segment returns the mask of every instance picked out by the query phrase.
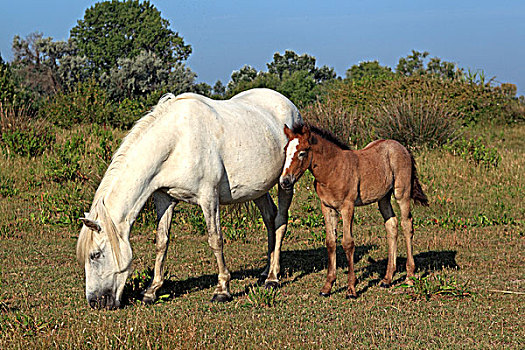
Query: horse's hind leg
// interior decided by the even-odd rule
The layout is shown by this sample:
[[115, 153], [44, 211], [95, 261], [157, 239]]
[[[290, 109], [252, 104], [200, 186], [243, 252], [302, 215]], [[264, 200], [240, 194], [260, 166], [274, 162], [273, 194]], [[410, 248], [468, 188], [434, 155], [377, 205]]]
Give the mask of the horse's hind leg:
[[387, 268], [386, 273], [384, 278], [381, 282], [381, 287], [388, 287], [391, 285], [394, 273], [395, 273], [396, 267], [397, 249], [398, 221], [395, 215], [390, 201], [391, 193], [389, 193], [378, 202], [380, 211], [383, 217], [385, 227], [387, 234], [388, 257]]
[[347, 299], [353, 298], [357, 298], [357, 295], [355, 287], [356, 283], [356, 279], [354, 267], [354, 263], [355, 243], [353, 236], [352, 230], [354, 213], [354, 206], [353, 202], [341, 209], [341, 213], [343, 218], [343, 234], [342, 245], [347, 257], [348, 263], [348, 286], [346, 296]]
[[411, 279], [414, 275], [415, 269], [415, 264], [413, 254], [413, 249], [412, 244], [414, 231], [413, 226], [413, 219], [411, 213], [410, 203], [410, 199], [407, 195], [403, 198], [397, 200], [400, 208], [401, 221], [401, 225], [404, 233], [406, 243], [407, 257], [406, 267], [407, 273], [406, 283], [413, 284]]
[[144, 291], [143, 298], [143, 302], [153, 302], [156, 297], [156, 292], [162, 285], [164, 281], [164, 266], [169, 240], [169, 231], [174, 207], [176, 206], [177, 202], [167, 195], [161, 192], [154, 192], [154, 198], [157, 215], [156, 251], [156, 256], [153, 281], [148, 288]]
[[328, 265], [326, 281], [320, 292], [320, 296], [329, 296], [333, 285], [336, 280], [336, 231], [339, 218], [338, 212], [334, 209], [328, 207], [321, 202], [321, 207], [323, 215], [324, 215], [326, 232], [326, 244], [328, 256]]
[[207, 226], [208, 232], [208, 240], [210, 247], [216, 258], [219, 270], [217, 286], [213, 294], [212, 301], [217, 302], [223, 302], [230, 301], [232, 298], [229, 291], [229, 285], [231, 276], [226, 266], [223, 251], [223, 239], [220, 224], [220, 216], [218, 196], [215, 190], [214, 197], [213, 195], [200, 201], [200, 205], [203, 211]]
[[268, 240], [267, 265], [265, 269], [261, 274], [260, 279], [261, 282], [266, 280], [268, 276], [270, 270], [272, 254], [274, 250], [275, 246], [275, 220], [277, 213], [277, 208], [274, 203], [269, 193], [268, 193], [255, 200], [254, 201], [256, 205], [261, 213], [263, 220], [267, 230]]

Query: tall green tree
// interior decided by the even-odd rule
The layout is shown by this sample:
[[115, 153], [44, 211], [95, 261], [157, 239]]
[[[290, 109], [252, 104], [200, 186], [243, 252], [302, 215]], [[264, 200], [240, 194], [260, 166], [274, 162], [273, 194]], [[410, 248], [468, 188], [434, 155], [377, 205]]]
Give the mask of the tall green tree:
[[396, 67], [396, 72], [401, 75], [406, 76], [418, 75], [425, 74], [425, 66], [424, 59], [430, 54], [427, 52], [420, 52], [412, 49], [412, 53], [405, 58], [400, 58]]
[[268, 69], [268, 73], [277, 74], [282, 79], [285, 73], [291, 75], [295, 72], [301, 71], [305, 71], [312, 75], [317, 84], [336, 78], [336, 74], [333, 69], [326, 66], [319, 68], [316, 67], [316, 58], [307, 54], [299, 55], [291, 50], [286, 50], [283, 56], [278, 52], [274, 54], [273, 61], [267, 64]]
[[86, 10], [84, 18], [78, 21], [76, 26], [71, 29], [70, 36], [78, 48], [78, 55], [86, 57], [93, 72], [97, 77], [103, 73], [109, 73], [112, 68], [117, 65], [119, 59], [125, 58], [130, 59], [137, 57], [143, 52], [149, 52], [155, 54], [161, 61], [170, 66], [187, 59], [191, 53], [191, 46], [185, 44], [183, 38], [169, 28], [169, 21], [161, 17], [160, 12], [148, 1], [128, 0], [124, 2], [113, 0], [98, 3]]
[[390, 67], [385, 66], [381, 66], [378, 61], [365, 61], [353, 66], [346, 71], [346, 78], [350, 80], [358, 80], [367, 79], [384, 78], [389, 77], [394, 75]]

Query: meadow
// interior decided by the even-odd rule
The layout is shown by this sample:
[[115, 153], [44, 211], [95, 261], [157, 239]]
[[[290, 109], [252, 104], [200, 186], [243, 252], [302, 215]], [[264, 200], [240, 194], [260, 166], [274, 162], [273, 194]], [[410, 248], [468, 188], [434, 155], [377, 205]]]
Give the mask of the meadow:
[[[306, 174], [296, 186], [281, 262], [281, 288], [273, 292], [257, 287], [258, 276], [265, 266], [266, 236], [260, 217], [252, 205], [222, 209], [226, 260], [232, 274], [231, 290], [235, 300], [224, 304], [211, 303], [210, 299], [217, 280], [216, 262], [208, 246], [202, 215], [197, 207], [181, 204], [176, 208], [166, 269], [167, 280], [155, 305], [145, 305], [140, 300], [140, 292], [151, 277], [155, 253], [152, 203], [147, 204], [131, 234], [131, 241], [134, 251], [134, 273], [127, 283], [124, 307], [113, 311], [89, 309], [84, 296], [84, 273], [75, 256], [75, 247], [80, 227], [77, 218], [88, 209], [95, 189], [124, 131], [90, 124], [59, 130], [48, 141], [49, 147], [37, 155], [15, 155], [9, 147], [2, 147], [0, 166], [0, 348], [154, 348], [414, 348], [437, 349], [460, 348], [500, 348], [519, 349], [525, 347], [525, 240], [525, 156], [525, 125], [477, 124], [468, 130], [500, 155], [496, 165], [469, 156], [450, 148], [419, 148], [415, 153], [421, 183], [430, 200], [429, 208], [414, 207], [415, 227], [414, 246], [417, 280], [412, 288], [403, 285], [405, 259], [401, 233], [394, 286], [388, 289], [380, 288], [379, 283], [386, 269], [386, 237], [381, 217], [376, 205], [358, 208], [355, 219], [357, 300], [345, 300], [346, 260], [340, 244], [337, 251], [338, 279], [330, 298], [319, 297], [319, 291], [325, 278], [327, 258], [324, 243], [324, 224], [310, 174]], [[47, 140], [42, 126], [37, 139]]]

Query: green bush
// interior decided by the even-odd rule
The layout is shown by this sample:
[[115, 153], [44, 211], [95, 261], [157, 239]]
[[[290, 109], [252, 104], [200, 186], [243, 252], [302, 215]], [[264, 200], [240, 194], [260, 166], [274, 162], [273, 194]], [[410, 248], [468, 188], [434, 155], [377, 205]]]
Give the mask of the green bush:
[[421, 94], [416, 91], [408, 91], [403, 96], [395, 97], [385, 102], [380, 106], [376, 106], [372, 108], [372, 115], [370, 119], [374, 138], [393, 139], [398, 141], [406, 146], [426, 146], [432, 148], [442, 145], [454, 137], [459, 127], [460, 116], [437, 96], [432, 93], [428, 93]]
[[45, 172], [45, 176], [49, 179], [56, 182], [62, 182], [70, 180], [71, 181], [83, 178], [80, 169], [81, 158], [85, 148], [85, 142], [80, 134], [74, 135], [63, 144], [55, 146], [54, 152], [54, 156], [49, 156], [43, 161], [46, 167]]
[[501, 161], [501, 157], [498, 152], [497, 149], [486, 146], [483, 142], [481, 138], [473, 139], [466, 139], [463, 137], [444, 146], [444, 149], [455, 155], [459, 156], [465, 159], [473, 162], [477, 165], [481, 165], [488, 168], [493, 167], [497, 167]]
[[59, 93], [49, 99], [43, 105], [39, 111], [39, 115], [56, 125], [63, 127], [69, 128], [76, 124], [82, 124], [93, 123], [114, 125], [118, 122], [115, 119], [115, 106], [109, 98], [105, 90], [101, 88], [97, 82], [93, 80], [77, 84], [75, 88], [71, 91], [66, 93]]

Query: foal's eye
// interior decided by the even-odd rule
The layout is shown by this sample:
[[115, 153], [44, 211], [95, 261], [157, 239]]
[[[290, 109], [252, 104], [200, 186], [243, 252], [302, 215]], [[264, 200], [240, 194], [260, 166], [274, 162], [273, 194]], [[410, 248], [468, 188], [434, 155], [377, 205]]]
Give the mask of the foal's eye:
[[95, 252], [94, 252], [90, 254], [90, 259], [92, 260], [96, 260], [100, 258], [101, 254], [101, 252], [99, 251]]
[[306, 157], [307, 156], [307, 152], [305, 151], [301, 151], [300, 153], [299, 151], [298, 158], [301, 159], [302, 159]]

